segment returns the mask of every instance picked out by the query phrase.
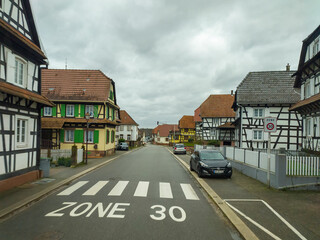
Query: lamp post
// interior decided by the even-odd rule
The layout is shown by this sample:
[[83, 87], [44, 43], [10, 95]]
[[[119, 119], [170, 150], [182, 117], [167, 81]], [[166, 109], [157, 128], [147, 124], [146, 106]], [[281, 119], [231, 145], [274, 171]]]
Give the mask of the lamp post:
[[85, 163], [87, 164], [88, 160], [88, 132], [89, 124], [90, 114], [87, 112], [85, 115], [86, 123], [87, 121], [86, 134], [86, 159]]

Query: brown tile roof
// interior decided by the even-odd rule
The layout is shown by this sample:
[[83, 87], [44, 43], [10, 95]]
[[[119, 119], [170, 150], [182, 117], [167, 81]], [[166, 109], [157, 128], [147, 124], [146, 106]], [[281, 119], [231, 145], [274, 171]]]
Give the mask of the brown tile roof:
[[91, 70], [49, 69], [42, 69], [42, 94], [47, 97], [52, 101], [59, 100], [77, 100], [81, 101], [86, 100], [92, 101], [103, 102], [108, 101], [110, 89], [110, 87], [112, 80], [105, 75], [99, 70]]
[[223, 94], [219, 95], [211, 95], [201, 104], [200, 109], [200, 115], [202, 118], [207, 117], [235, 117], [235, 113], [231, 107], [232, 107], [234, 100], [234, 95], [228, 94]]
[[6, 93], [23, 98], [40, 103], [47, 106], [54, 106], [54, 104], [49, 100], [45, 97], [41, 95], [30, 91], [26, 89], [21, 88], [12, 84], [0, 81], [0, 91]]
[[169, 131], [176, 129], [175, 130], [179, 129], [178, 128], [178, 125], [174, 124], [163, 124], [165, 125], [160, 125], [153, 129], [152, 133], [155, 134], [157, 134], [159, 131], [160, 137], [168, 137], [169, 135]]
[[120, 110], [120, 117], [121, 121], [120, 125], [134, 125], [139, 126], [132, 118], [125, 110]]
[[41, 49], [35, 44], [30, 40], [23, 35], [17, 30], [8, 24], [7, 22], [0, 18], [0, 29], [2, 28], [7, 32], [8, 32], [15, 37], [22, 43], [30, 48], [38, 54], [44, 59], [48, 59], [47, 58]]
[[[82, 118], [57, 118], [47, 117], [49, 118], [44, 117], [42, 118], [41, 119], [41, 124], [42, 124], [41, 128], [54, 129], [61, 129], [63, 125], [65, 122], [72, 123], [85, 123], [87, 122], [86, 119]], [[106, 124], [119, 125], [112, 121], [105, 119], [90, 119], [89, 122], [90, 123]]]
[[179, 121], [179, 129], [186, 128], [191, 129], [195, 129], [195, 127], [194, 116], [188, 116], [184, 115]]
[[314, 95], [309, 98], [302, 100], [294, 104], [289, 110], [289, 111], [293, 111], [298, 110], [303, 107], [310, 104], [318, 102], [320, 102], [320, 93], [319, 93], [315, 95]]
[[202, 120], [200, 116], [200, 107], [198, 107], [194, 112], [194, 121], [197, 122], [202, 122]]

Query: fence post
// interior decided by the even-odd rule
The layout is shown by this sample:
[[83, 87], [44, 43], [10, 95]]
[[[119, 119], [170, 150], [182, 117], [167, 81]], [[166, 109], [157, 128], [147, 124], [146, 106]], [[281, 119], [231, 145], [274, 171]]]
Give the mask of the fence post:
[[276, 154], [275, 157], [275, 180], [274, 187], [277, 188], [284, 187], [287, 185], [286, 182], [286, 155], [284, 154]]
[[260, 168], [260, 160], [261, 156], [259, 155], [261, 155], [261, 151], [258, 151], [258, 168]]

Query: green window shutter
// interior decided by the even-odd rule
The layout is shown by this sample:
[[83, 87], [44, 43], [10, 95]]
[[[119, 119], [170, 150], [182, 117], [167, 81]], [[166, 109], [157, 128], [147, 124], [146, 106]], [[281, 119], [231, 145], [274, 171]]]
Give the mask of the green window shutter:
[[94, 117], [97, 118], [98, 117], [98, 113], [99, 105], [94, 105]]
[[114, 143], [114, 131], [112, 129], [111, 134], [111, 142]]
[[79, 104], [75, 104], [74, 107], [74, 116], [77, 117], [79, 116]]
[[41, 117], [43, 117], [43, 108], [41, 108]]
[[52, 108], [52, 116], [55, 117], [56, 117], [56, 111], [57, 113], [56, 108], [56, 106], [55, 106], [53, 107]]
[[110, 132], [108, 129], [106, 132], [106, 143], [108, 144], [110, 140], [109, 138], [110, 136]]
[[85, 115], [85, 105], [80, 105], [80, 117], [84, 117]]
[[75, 130], [74, 133], [74, 142], [77, 143], [83, 143], [84, 141], [83, 142], [84, 138], [84, 130]]
[[107, 111], [106, 118], [109, 119], [110, 115], [109, 110], [109, 106], [107, 106]]
[[115, 111], [116, 110], [112, 109], [112, 120], [116, 119], [115, 118]]
[[65, 117], [66, 110], [65, 107], [66, 107], [65, 104], [61, 104], [61, 117]]
[[94, 130], [94, 143], [99, 143], [99, 130]]
[[64, 129], [60, 129], [60, 142], [64, 142]]

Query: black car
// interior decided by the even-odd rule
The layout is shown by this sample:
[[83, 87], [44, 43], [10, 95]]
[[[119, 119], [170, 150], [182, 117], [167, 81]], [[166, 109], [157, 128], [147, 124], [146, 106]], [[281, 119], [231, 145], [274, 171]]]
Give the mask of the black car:
[[191, 171], [195, 171], [197, 172], [199, 177], [210, 176], [223, 176], [229, 178], [231, 178], [232, 174], [232, 169], [231, 164], [219, 151], [215, 150], [208, 150], [204, 149], [202, 150], [197, 150], [191, 155], [190, 164], [190, 169]]

